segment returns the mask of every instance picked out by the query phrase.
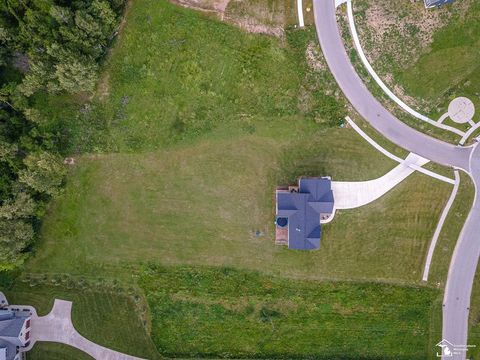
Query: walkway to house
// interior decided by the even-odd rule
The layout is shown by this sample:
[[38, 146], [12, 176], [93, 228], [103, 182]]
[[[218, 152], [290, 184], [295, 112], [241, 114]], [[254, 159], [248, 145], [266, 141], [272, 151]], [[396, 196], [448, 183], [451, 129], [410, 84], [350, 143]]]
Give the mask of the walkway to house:
[[71, 318], [72, 302], [56, 299], [53, 307], [51, 311], [48, 315], [39, 318], [35, 312], [32, 316], [31, 342], [27, 350], [31, 349], [37, 341], [54, 342], [66, 344], [76, 348], [88, 354], [97, 360], [142, 360], [142, 359], [114, 351], [94, 343], [79, 334], [74, 327]]

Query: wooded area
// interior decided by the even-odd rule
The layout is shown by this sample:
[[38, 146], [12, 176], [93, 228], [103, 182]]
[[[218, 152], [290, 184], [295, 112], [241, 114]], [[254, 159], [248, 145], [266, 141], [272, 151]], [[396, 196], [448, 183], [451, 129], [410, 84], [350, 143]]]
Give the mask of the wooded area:
[[1, 0], [0, 5], [0, 248], [0, 271], [12, 270], [23, 263], [33, 243], [40, 220], [45, 211], [47, 202], [60, 191], [67, 170], [62, 161], [64, 142], [58, 140], [63, 126], [43, 115], [33, 99], [46, 94], [65, 94], [92, 93], [97, 80], [99, 66], [115, 36], [125, 0]]

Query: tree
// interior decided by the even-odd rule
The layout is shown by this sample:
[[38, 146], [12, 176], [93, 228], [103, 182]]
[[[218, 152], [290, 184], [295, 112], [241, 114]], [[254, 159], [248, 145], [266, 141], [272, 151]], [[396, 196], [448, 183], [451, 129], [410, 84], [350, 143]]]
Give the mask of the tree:
[[11, 164], [13, 159], [14, 159], [17, 151], [18, 151], [18, 147], [14, 144], [9, 143], [0, 139], [0, 163], [4, 162], [5, 163]]
[[49, 83], [48, 89], [51, 91], [62, 90], [72, 93], [83, 91], [92, 92], [97, 81], [97, 69], [98, 67], [94, 61], [80, 61], [74, 58], [64, 59], [64, 60], [55, 66], [54, 78], [55, 80]]
[[33, 94], [37, 91], [45, 88], [49, 82], [53, 80], [53, 75], [49, 73], [49, 66], [39, 60], [37, 61], [31, 61], [29, 70], [24, 78], [22, 83], [18, 87], [19, 91], [26, 96], [29, 96]]
[[[84, 91], [89, 92], [93, 90], [97, 79], [98, 62], [105, 52], [118, 22], [117, 16], [107, 0], [94, 0], [92, 1], [75, 1], [66, 6], [52, 5], [46, 10], [33, 7], [26, 11], [23, 20], [19, 25], [19, 32], [18, 39], [22, 47], [26, 49], [30, 62], [30, 70], [26, 76], [20, 89], [24, 95], [29, 96], [40, 90], [46, 90], [53, 93], [63, 91], [74, 93]], [[118, 1], [112, 1], [114, 7], [118, 6]]]
[[3, 251], [0, 251], [0, 270], [11, 269], [14, 264], [17, 264], [23, 260], [22, 252], [30, 245], [34, 238], [34, 231], [32, 225], [24, 220], [18, 219], [9, 220], [0, 218], [0, 247]]
[[30, 195], [24, 191], [22, 191], [17, 193], [14, 199], [10, 199], [6, 200], [2, 206], [0, 206], [0, 218], [8, 220], [19, 219], [27, 219], [32, 218], [35, 214], [36, 207], [36, 203]]
[[30, 154], [23, 160], [26, 167], [19, 172], [19, 182], [26, 185], [37, 192], [42, 194], [53, 195], [57, 194], [65, 176], [66, 171], [63, 165], [57, 157], [47, 152], [42, 152]]

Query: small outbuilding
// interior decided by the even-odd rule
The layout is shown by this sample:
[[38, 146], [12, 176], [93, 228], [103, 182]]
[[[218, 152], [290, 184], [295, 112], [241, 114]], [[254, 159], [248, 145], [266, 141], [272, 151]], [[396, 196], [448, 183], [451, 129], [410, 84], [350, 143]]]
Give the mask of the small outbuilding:
[[425, 6], [426, 8], [430, 8], [437, 7], [450, 3], [451, 3], [456, 0], [424, 0]]
[[276, 191], [276, 244], [287, 245], [289, 249], [303, 250], [314, 250], [320, 248], [321, 230], [321, 221], [327, 219], [332, 215], [334, 207], [334, 199], [331, 187], [331, 180], [328, 176], [319, 178], [300, 178], [297, 186], [291, 186], [287, 188], [278, 188]]

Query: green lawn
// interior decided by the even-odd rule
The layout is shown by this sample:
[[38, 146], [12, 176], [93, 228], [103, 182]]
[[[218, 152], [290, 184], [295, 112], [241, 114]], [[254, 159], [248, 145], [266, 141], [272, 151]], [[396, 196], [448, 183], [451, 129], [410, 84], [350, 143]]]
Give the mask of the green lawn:
[[[46, 281], [31, 281], [19, 282], [11, 289], [6, 292], [10, 304], [28, 304], [34, 306], [40, 316], [45, 315], [51, 310], [55, 298], [66, 300], [73, 302], [72, 313], [72, 322], [80, 334], [95, 342], [119, 351], [150, 359], [156, 359], [158, 355], [147, 331], [149, 327], [149, 320], [147, 315], [144, 324], [141, 319], [144, 306], [139, 298], [135, 304], [135, 297], [125, 295], [120, 289], [100, 290], [104, 285], [100, 284], [96, 287], [88, 286], [79, 282], [65, 281], [64, 285], [60, 285], [61, 279], [55, 285], [46, 284]], [[71, 359], [83, 359], [89, 357], [83, 354], [76, 356], [78, 352], [68, 346], [48, 345], [41, 344], [40, 348], [33, 352], [32, 359], [48, 359], [55, 358], [61, 359], [67, 356]]]
[[63, 344], [53, 343], [38, 343], [32, 350], [28, 352], [27, 359], [30, 360], [94, 360], [89, 355], [81, 351]]
[[[102, 273], [131, 279], [130, 272], [140, 262], [152, 260], [170, 264], [228, 265], [286, 275], [314, 278], [375, 279], [404, 282], [418, 281], [427, 245], [451, 187], [417, 174], [376, 203], [359, 210], [340, 212], [334, 222], [325, 228], [322, 250], [314, 253], [297, 253], [273, 246], [273, 191], [277, 185], [292, 183], [302, 175], [330, 175], [335, 180], [365, 180], [381, 176], [396, 165], [374, 150], [354, 130], [337, 128], [343, 102], [323, 60], [319, 58], [320, 70], [312, 71], [305, 59], [306, 47], [316, 40], [314, 30], [289, 31], [285, 42], [269, 37], [248, 34], [200, 14], [162, 2], [145, 1], [132, 3], [127, 24], [111, 54], [97, 95], [101, 100], [77, 117], [81, 125], [89, 119], [95, 130], [70, 129], [82, 150], [121, 150], [118, 154], [82, 155], [72, 170], [65, 194], [54, 203], [45, 220], [36, 256], [27, 267], [31, 273], [70, 273], [94, 277]], [[64, 117], [53, 112], [52, 117], [59, 120]]]
[[[444, 288], [446, 281], [452, 255], [456, 244], [473, 202], [474, 192], [474, 188], [471, 180], [468, 175], [461, 173], [461, 178], [459, 191], [442, 230], [437, 243], [431, 265], [428, 282], [433, 286], [440, 288]], [[442, 329], [442, 297], [436, 302], [437, 310], [432, 312], [431, 325], [431, 333], [436, 335], [437, 340], [441, 339]], [[471, 314], [472, 319], [478, 317], [480, 305], [480, 294], [478, 285], [474, 284], [474, 293], [472, 297]], [[477, 322], [476, 325], [472, 326], [469, 333], [469, 344], [480, 344], [480, 331]], [[435, 348], [436, 342], [430, 344], [431, 349]], [[432, 353], [431, 360], [435, 358]], [[475, 355], [472, 359], [476, 358]]]
[[[418, 4], [410, 3], [395, 3], [398, 11], [390, 12], [390, 17], [397, 16], [397, 22], [391, 23], [382, 36], [382, 41], [374, 41], [376, 32], [368, 28], [368, 20], [369, 8], [374, 7], [381, 9], [385, 4], [389, 7], [394, 4], [389, 1], [378, 1], [362, 0], [356, 3], [356, 24], [360, 31], [363, 46], [373, 66], [392, 86], [398, 85], [402, 88], [408, 103], [424, 111], [434, 119], [446, 111], [449, 101], [458, 96], [466, 96], [473, 101], [478, 110], [480, 106], [480, 67], [478, 61], [480, 53], [480, 3], [476, 1], [457, 2], [441, 10], [428, 11], [432, 17], [440, 14], [437, 22], [443, 25], [435, 30], [431, 41], [426, 43], [423, 36], [432, 30], [419, 22], [428, 20]], [[429, 282], [440, 287], [444, 287], [452, 253], [457, 239], [468, 214], [473, 198], [473, 189], [470, 178], [463, 174], [461, 188], [438, 242], [432, 263]], [[478, 273], [473, 288], [470, 316], [469, 343], [478, 347], [469, 351], [469, 358], [477, 358], [480, 354], [480, 284]], [[440, 319], [434, 326], [436, 332], [440, 334], [442, 324]], [[404, 25], [416, 31], [408, 32], [401, 32]], [[476, 123], [480, 120], [477, 110]], [[378, 43], [383, 44], [379, 52]]]
[[408, 288], [378, 284], [322, 283], [282, 279], [225, 268], [147, 267], [141, 279], [141, 286], [145, 289], [152, 312], [153, 320], [152, 337], [164, 356], [205, 357], [304, 358], [327, 359], [389, 359], [402, 360], [425, 359], [433, 350], [428, 347], [429, 337], [430, 313], [441, 291], [424, 288]]

